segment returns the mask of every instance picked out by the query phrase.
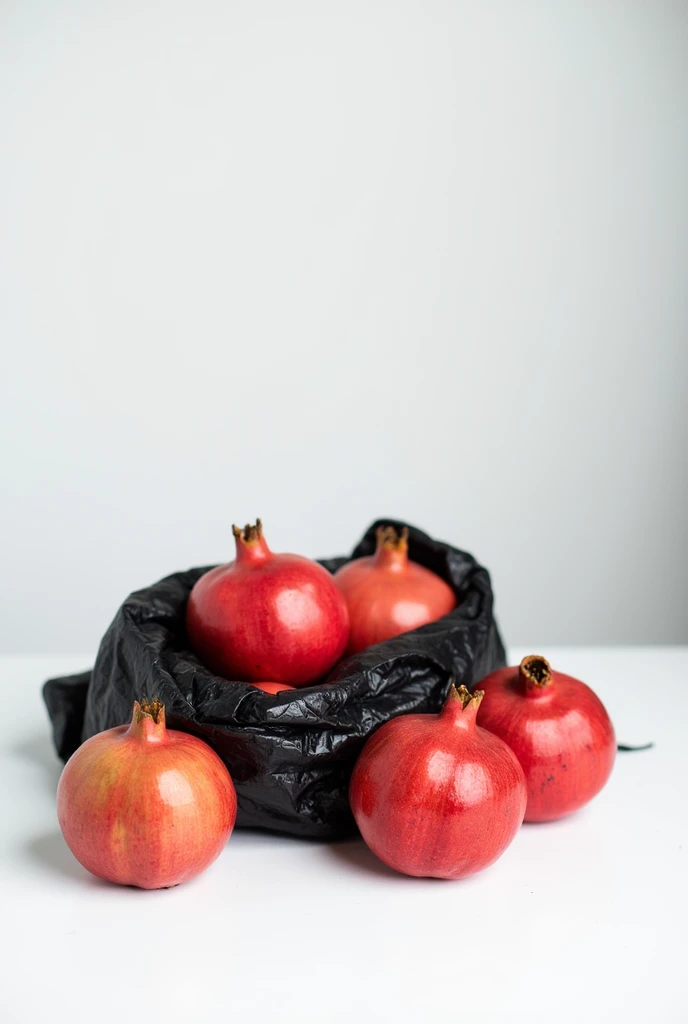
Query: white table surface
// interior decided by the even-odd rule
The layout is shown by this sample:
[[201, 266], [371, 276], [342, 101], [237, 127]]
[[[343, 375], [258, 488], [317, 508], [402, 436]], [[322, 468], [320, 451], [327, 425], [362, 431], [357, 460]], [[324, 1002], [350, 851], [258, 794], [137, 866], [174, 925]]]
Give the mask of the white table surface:
[[[609, 784], [589, 807], [560, 823], [524, 826], [505, 855], [491, 869], [458, 883], [410, 879], [388, 870], [357, 840], [327, 844], [236, 831], [218, 861], [200, 878], [172, 890], [149, 892], [109, 885], [93, 878], [73, 859], [58, 830], [54, 802], [59, 769], [39, 688], [45, 678], [89, 667], [92, 657], [0, 658], [0, 755], [2, 762], [0, 853], [0, 1020], [5, 1024], [44, 1024], [261, 1021], [300, 1022], [548, 1021], [556, 1024], [604, 1022], [684, 1022], [688, 1020], [687, 917], [688, 648], [544, 649], [554, 665], [592, 684], [607, 706], [622, 743], [656, 742], [650, 752], [620, 753]], [[512, 650], [512, 662], [529, 652]]]

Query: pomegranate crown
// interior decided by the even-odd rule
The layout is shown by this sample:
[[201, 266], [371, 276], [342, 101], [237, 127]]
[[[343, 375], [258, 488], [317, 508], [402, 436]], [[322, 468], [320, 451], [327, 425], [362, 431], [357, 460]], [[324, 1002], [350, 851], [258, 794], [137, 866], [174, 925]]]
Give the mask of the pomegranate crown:
[[246, 544], [253, 544], [262, 539], [263, 533], [263, 528], [261, 519], [257, 518], [254, 526], [248, 522], [243, 529], [233, 524], [232, 531], [234, 536], [237, 541], [241, 541]]
[[448, 696], [449, 700], [454, 701], [460, 701], [463, 710], [473, 704], [477, 708], [480, 704], [484, 696], [484, 690], [475, 690], [472, 694], [465, 685], [456, 686], [452, 680]]
[[140, 722], [146, 718], [151, 718], [155, 724], [159, 724], [161, 717], [164, 723], [164, 704], [158, 699], [150, 700], [143, 698], [139, 701], [135, 701], [134, 706], [134, 717], [135, 721]]
[[552, 672], [551, 667], [547, 659], [539, 655], [532, 654], [522, 659], [519, 668], [520, 673], [527, 686], [531, 688], [540, 690], [552, 685]]
[[376, 531], [376, 541], [378, 550], [382, 549], [401, 550], [406, 550], [408, 546], [408, 540], [409, 532], [408, 527], [404, 526], [401, 530], [397, 530], [394, 526], [388, 525], [378, 527]]

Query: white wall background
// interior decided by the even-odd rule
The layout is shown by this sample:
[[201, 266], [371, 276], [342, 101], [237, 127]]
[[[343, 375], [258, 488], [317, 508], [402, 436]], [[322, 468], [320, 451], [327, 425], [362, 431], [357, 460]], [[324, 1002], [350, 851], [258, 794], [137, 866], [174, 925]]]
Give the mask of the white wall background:
[[273, 548], [322, 555], [347, 551], [373, 518], [394, 514], [474, 552], [492, 571], [503, 632], [512, 644], [688, 642], [688, 458], [688, 5], [683, 2], [443, 2], [151, 0], [3, 0], [0, 11], [0, 330], [4, 355], [0, 402], [3, 435], [0, 651], [91, 652], [125, 594], [175, 569], [232, 557], [231, 522], [262, 516]]

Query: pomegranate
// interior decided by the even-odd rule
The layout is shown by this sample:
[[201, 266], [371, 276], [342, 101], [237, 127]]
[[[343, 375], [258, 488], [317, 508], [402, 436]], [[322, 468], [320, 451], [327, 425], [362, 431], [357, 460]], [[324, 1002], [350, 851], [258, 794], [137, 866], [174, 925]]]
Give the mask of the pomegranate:
[[62, 773], [57, 790], [58, 819], [67, 844], [80, 863], [93, 874], [116, 883], [150, 889], [170, 887], [196, 876], [212, 863], [224, 848], [235, 823], [237, 804], [234, 786], [225, 765], [209, 746], [196, 737], [178, 731], [166, 729], [164, 707], [159, 701], [135, 703], [132, 724], [107, 730], [90, 738], [71, 756]]
[[347, 654], [355, 654], [368, 647], [441, 618], [457, 605], [454, 591], [434, 573], [408, 558], [408, 529], [404, 528], [399, 534], [394, 527], [378, 527], [376, 554], [356, 559], [342, 566], [335, 574], [335, 580], [345, 598], [349, 612], [350, 630]]
[[395, 718], [379, 728], [367, 742], [355, 766], [350, 785], [350, 805], [365, 843], [380, 859], [394, 869], [410, 875], [457, 879], [487, 867], [506, 850], [522, 822], [526, 804], [526, 787], [523, 772], [513, 752], [498, 737], [476, 726], [476, 713], [482, 698], [481, 690], [472, 695], [464, 686], [452, 687], [441, 714], [411, 714]]
[[348, 616], [346, 604], [331, 575], [317, 563], [296, 554], [272, 554], [263, 536], [261, 520], [255, 526], [233, 527], [236, 544], [236, 561], [211, 569], [197, 581], [191, 592], [187, 608], [186, 625], [192, 647], [210, 669], [228, 678], [249, 681], [270, 680], [295, 686], [310, 685], [325, 676], [343, 654], [348, 639]]
[[485, 692], [478, 716], [479, 724], [508, 743], [522, 765], [527, 780], [528, 798], [525, 820], [535, 822], [557, 819], [582, 807], [600, 791], [611, 773], [616, 751], [614, 729], [604, 706], [588, 686], [576, 679], [552, 670], [547, 660], [535, 654], [523, 659], [519, 667], [499, 668], [480, 683]]
[[257, 688], [269, 694], [276, 694], [285, 690], [293, 690], [296, 688], [286, 684], [268, 681], [262, 681], [250, 684]]

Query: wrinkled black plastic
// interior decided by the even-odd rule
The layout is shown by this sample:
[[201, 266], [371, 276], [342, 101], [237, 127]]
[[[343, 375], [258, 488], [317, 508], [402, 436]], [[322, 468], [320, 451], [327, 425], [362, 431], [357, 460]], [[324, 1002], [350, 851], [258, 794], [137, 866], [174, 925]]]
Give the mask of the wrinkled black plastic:
[[[209, 672], [188, 648], [184, 628], [185, 606], [191, 587], [206, 569], [195, 569], [172, 575], [126, 599], [103, 639], [93, 672], [49, 681], [43, 687], [59, 755], [66, 760], [81, 742], [98, 732], [130, 721], [134, 699], [157, 697], [165, 703], [168, 726], [192, 732], [210, 744], [227, 764], [238, 791], [238, 826], [265, 828], [299, 836], [325, 838], [342, 836], [356, 831], [347, 800], [348, 781], [356, 758], [367, 736], [382, 723], [399, 714], [438, 711], [453, 679], [470, 687], [492, 670], [505, 665], [505, 653], [493, 615], [493, 599], [488, 572], [469, 555], [409, 527], [410, 557], [440, 575], [456, 590], [458, 607], [439, 621], [380, 644], [340, 663], [323, 684], [270, 696], [243, 682], [230, 682]], [[398, 521], [380, 520], [369, 529], [350, 558], [374, 553], [376, 527], [380, 524], [407, 525]], [[321, 562], [332, 573], [349, 559], [339, 558]]]

